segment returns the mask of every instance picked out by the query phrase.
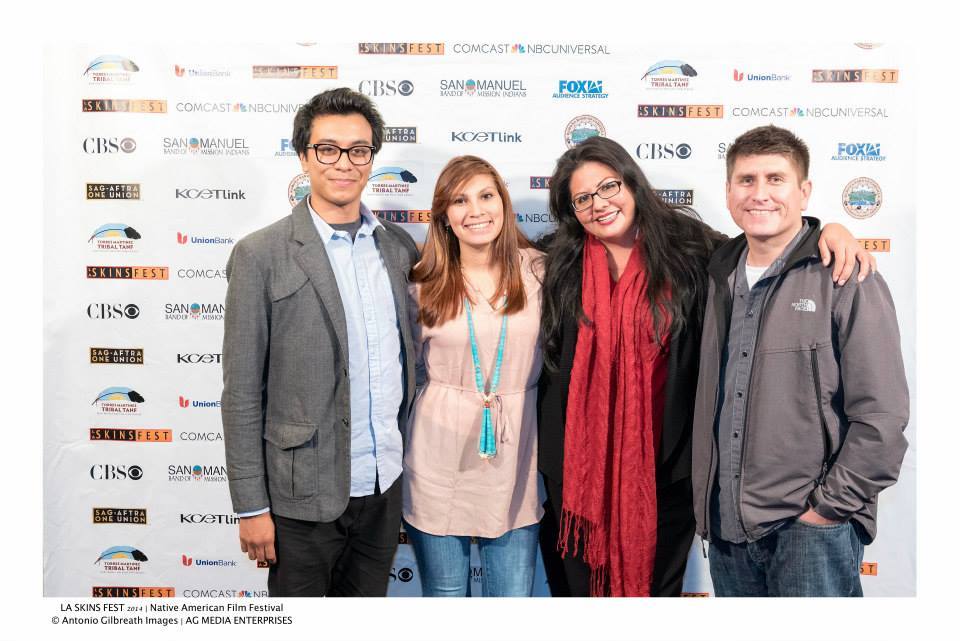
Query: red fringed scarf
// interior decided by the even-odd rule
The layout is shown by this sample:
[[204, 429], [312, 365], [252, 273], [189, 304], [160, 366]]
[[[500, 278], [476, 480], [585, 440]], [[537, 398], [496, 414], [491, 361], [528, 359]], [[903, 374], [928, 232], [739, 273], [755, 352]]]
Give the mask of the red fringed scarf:
[[[636, 243], [620, 280], [614, 284], [608, 268], [605, 248], [599, 240], [587, 233], [583, 261], [582, 302], [585, 315], [592, 323], [580, 323], [570, 382], [565, 428], [560, 549], [564, 556], [582, 548], [582, 558], [591, 569], [591, 596], [649, 596], [657, 541], [656, 454], [659, 448], [663, 408], [663, 391], [667, 370], [666, 352], [657, 344], [652, 313], [646, 294], [646, 277], [640, 243]], [[662, 337], [663, 345], [669, 345], [669, 336]]]

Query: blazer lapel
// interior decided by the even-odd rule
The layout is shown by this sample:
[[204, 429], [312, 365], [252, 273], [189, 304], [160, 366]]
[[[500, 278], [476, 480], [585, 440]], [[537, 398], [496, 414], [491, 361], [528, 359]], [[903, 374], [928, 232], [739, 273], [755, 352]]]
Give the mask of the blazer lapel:
[[348, 343], [345, 313], [336, 280], [321, 238], [316, 228], [304, 198], [293, 209], [293, 239], [302, 245], [295, 253], [295, 260], [308, 277], [320, 300], [327, 312], [335, 330], [345, 362], [348, 358]]

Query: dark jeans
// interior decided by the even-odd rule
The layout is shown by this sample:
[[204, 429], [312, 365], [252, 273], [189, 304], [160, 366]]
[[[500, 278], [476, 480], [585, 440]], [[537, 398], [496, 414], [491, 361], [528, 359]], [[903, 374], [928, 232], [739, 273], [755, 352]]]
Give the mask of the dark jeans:
[[[687, 558], [692, 543], [695, 527], [693, 511], [691, 479], [687, 477], [666, 486], [657, 486], [658, 511], [656, 556], [650, 592], [651, 596], [680, 596]], [[562, 485], [544, 476], [548, 499], [544, 506], [545, 512], [540, 529], [540, 545], [544, 566], [552, 596], [590, 596], [590, 569], [581, 559], [581, 548], [563, 558], [557, 550], [559, 535], [559, 523], [562, 504]]]
[[845, 597], [859, 597], [863, 595], [860, 580], [860, 570], [864, 548], [856, 527], [850, 522], [823, 526], [807, 524], [797, 519], [792, 519], [779, 528], [755, 542], [735, 544], [714, 538], [709, 546], [709, 566], [716, 596]]
[[277, 561], [269, 570], [268, 591], [271, 597], [330, 596], [386, 596], [390, 570], [398, 543], [401, 512], [401, 481], [399, 477], [386, 492], [363, 497], [351, 498], [345, 511], [337, 520], [328, 523], [305, 521], [274, 515]]

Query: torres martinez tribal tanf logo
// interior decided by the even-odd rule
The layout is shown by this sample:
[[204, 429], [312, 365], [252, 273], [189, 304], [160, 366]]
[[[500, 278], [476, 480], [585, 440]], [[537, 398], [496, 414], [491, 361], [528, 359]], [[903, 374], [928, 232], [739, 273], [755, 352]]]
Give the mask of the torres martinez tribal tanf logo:
[[698, 75], [695, 69], [689, 64], [680, 60], [662, 60], [650, 65], [641, 78], [648, 89], [690, 89], [690, 80]]
[[94, 563], [102, 573], [138, 573], [142, 572], [141, 564], [149, 561], [147, 556], [143, 551], [131, 546], [121, 545], [109, 547], [101, 553]]
[[418, 182], [417, 178], [410, 170], [397, 166], [381, 167], [372, 172], [367, 186], [369, 193], [379, 195], [410, 195], [410, 185]]
[[98, 393], [91, 404], [97, 407], [98, 413], [105, 414], [140, 415], [140, 405], [145, 402], [144, 396], [129, 387], [115, 386], [106, 388]]
[[97, 251], [118, 252], [130, 252], [136, 250], [136, 241], [142, 238], [141, 234], [134, 228], [124, 223], [106, 223], [95, 230], [88, 240], [88, 244], [92, 244]]
[[140, 71], [138, 65], [131, 60], [118, 55], [104, 55], [96, 58], [87, 65], [83, 75], [92, 84], [108, 84], [129, 83], [133, 78], [133, 74]]

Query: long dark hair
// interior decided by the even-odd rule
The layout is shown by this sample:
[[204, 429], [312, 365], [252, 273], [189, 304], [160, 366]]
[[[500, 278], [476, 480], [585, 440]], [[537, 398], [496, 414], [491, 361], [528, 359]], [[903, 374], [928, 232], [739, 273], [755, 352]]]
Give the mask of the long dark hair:
[[591, 161], [606, 165], [623, 178], [623, 187], [629, 190], [636, 204], [635, 223], [639, 229], [638, 240], [644, 251], [648, 301], [652, 311], [658, 340], [668, 332], [675, 335], [683, 330], [685, 312], [691, 304], [701, 304], [705, 297], [707, 262], [719, 235], [702, 222], [691, 207], [667, 204], [655, 193], [639, 166], [622, 146], [610, 139], [597, 136], [588, 139], [560, 156], [550, 181], [550, 209], [558, 221], [556, 232], [542, 242], [546, 255], [541, 324], [545, 364], [554, 372], [559, 365], [562, 320], [572, 312], [577, 320], [584, 320], [581, 296], [583, 250], [586, 232], [576, 217], [571, 203], [570, 182], [572, 174], [583, 164]]

